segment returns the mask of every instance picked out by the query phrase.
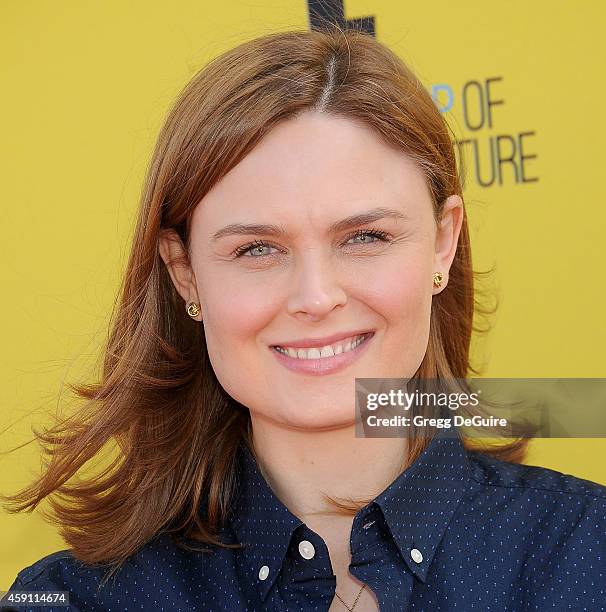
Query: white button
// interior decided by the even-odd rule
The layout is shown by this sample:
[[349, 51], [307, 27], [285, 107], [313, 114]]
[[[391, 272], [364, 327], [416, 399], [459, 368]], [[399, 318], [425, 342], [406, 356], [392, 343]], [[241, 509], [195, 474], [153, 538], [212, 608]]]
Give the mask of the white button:
[[264, 580], [268, 577], [269, 573], [269, 568], [266, 564], [260, 568], [259, 573], [259, 578], [260, 580]]
[[418, 549], [414, 548], [410, 551], [410, 554], [412, 558], [416, 563], [420, 563], [423, 561], [423, 557], [421, 552]]
[[306, 540], [304, 540], [299, 543], [298, 549], [302, 557], [309, 560], [313, 558], [315, 554], [315, 549], [312, 543]]

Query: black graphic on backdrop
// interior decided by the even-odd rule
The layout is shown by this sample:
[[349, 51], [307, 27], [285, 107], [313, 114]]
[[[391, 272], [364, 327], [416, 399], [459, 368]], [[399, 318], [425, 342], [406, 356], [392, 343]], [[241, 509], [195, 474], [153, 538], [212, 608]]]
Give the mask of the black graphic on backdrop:
[[[469, 80], [463, 86], [461, 94], [462, 115], [466, 129], [472, 132], [471, 136], [457, 141], [463, 152], [466, 160], [471, 156], [474, 180], [482, 187], [489, 187], [495, 184], [502, 185], [509, 180], [518, 183], [538, 182], [538, 177], [529, 175], [527, 160], [535, 159], [538, 155], [529, 153], [525, 139], [535, 136], [535, 131], [522, 131], [515, 133], [493, 133], [494, 107], [504, 106], [504, 99], [496, 97], [491, 88], [492, 83], [503, 81], [503, 77], [490, 77], [483, 81]], [[482, 130], [490, 132], [487, 138], [480, 137]]]
[[375, 35], [374, 17], [369, 16], [351, 19], [345, 18], [343, 0], [308, 0], [308, 12], [310, 27], [311, 30], [322, 30], [325, 24], [330, 23], [339, 25], [343, 29], [354, 29], [358, 31], [362, 31], [373, 36]]

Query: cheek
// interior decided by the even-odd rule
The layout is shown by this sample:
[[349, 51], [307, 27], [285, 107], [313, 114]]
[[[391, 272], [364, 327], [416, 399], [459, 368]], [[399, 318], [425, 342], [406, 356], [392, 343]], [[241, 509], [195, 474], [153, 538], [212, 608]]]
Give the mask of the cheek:
[[255, 343], [260, 331], [267, 326], [275, 314], [271, 299], [272, 291], [267, 289], [267, 284], [254, 279], [252, 274], [246, 278], [241, 278], [236, 282], [225, 276], [206, 276], [200, 288], [200, 296], [202, 303], [203, 319], [207, 348], [210, 360], [218, 380], [227, 392], [238, 401], [243, 401], [238, 392], [249, 385], [245, 379], [249, 376], [254, 379], [259, 367], [259, 348]]
[[272, 318], [276, 292], [271, 279], [261, 271], [238, 269], [235, 265], [230, 268], [209, 266], [202, 270], [196, 272], [196, 277], [201, 279], [198, 285], [200, 296], [209, 326], [209, 330], [217, 341], [234, 348], [243, 342], [250, 342], [251, 335], [256, 335]]
[[390, 327], [404, 325], [415, 321], [419, 322], [428, 316], [431, 303], [432, 284], [431, 261], [427, 256], [412, 257], [395, 259], [387, 265], [377, 266], [373, 273], [361, 279], [360, 288], [367, 296], [366, 302], [382, 316]]
[[364, 302], [379, 315], [385, 326], [385, 333], [379, 350], [380, 356], [380, 371], [377, 375], [385, 377], [410, 377], [417, 370], [426, 352], [429, 338], [432, 291], [432, 258], [421, 256], [417, 258], [403, 258], [389, 266], [381, 266], [372, 277], [366, 278]]

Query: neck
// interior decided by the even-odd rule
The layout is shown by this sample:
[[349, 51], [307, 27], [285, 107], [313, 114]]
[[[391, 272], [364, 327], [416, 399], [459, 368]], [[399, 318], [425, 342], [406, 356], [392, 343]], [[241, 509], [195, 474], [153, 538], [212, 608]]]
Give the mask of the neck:
[[407, 438], [364, 438], [355, 436], [355, 423], [343, 428], [321, 431], [309, 431], [288, 429], [268, 420], [256, 418], [252, 416], [253, 443], [261, 471], [275, 494], [293, 514], [302, 520], [313, 515], [334, 513], [334, 509], [323, 498], [322, 493], [335, 497], [372, 500], [397, 478], [401, 472], [406, 458]]

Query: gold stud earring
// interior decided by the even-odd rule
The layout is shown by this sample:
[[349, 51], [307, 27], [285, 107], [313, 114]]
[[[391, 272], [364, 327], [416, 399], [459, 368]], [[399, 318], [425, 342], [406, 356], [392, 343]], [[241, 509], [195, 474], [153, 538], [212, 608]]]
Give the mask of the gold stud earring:
[[200, 310], [200, 305], [195, 302], [190, 302], [187, 306], [187, 313], [193, 318], [199, 314]]
[[440, 287], [442, 283], [443, 278], [443, 274], [440, 272], [435, 272], [433, 276], [433, 283], [435, 287]]

